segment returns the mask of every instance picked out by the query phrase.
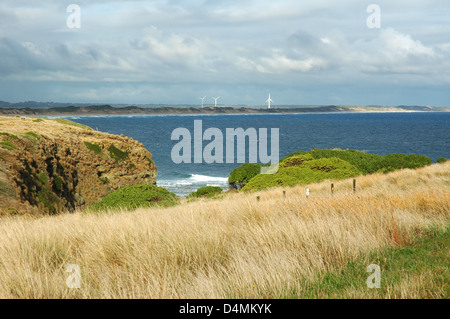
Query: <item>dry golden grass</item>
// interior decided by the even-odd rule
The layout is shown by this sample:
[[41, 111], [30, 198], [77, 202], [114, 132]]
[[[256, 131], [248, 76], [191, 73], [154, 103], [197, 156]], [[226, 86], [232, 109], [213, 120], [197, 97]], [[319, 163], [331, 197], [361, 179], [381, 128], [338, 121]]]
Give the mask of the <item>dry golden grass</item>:
[[[350, 259], [390, 245], [404, 245], [423, 228], [436, 227], [443, 229], [449, 225], [450, 199], [450, 162], [413, 171], [407, 170], [381, 175], [358, 177], [357, 194], [352, 193], [350, 180], [335, 182], [335, 194], [331, 196], [329, 182], [310, 185], [311, 195], [306, 199], [304, 187], [287, 188], [285, 198], [282, 188], [255, 193], [233, 193], [220, 200], [203, 200], [165, 209], [142, 209], [131, 212], [118, 212], [90, 215], [80, 213], [40, 218], [9, 217], [0, 219], [0, 298], [285, 298], [293, 290], [300, 290], [299, 279], [313, 278], [317, 272], [343, 268]], [[394, 298], [415, 298], [421, 280], [427, 280], [423, 278], [406, 280], [401, 288], [388, 296]], [[81, 269], [81, 289], [68, 289], [65, 282], [69, 274], [65, 272], [68, 264], [78, 264]], [[354, 293], [350, 291], [347, 296], [355, 298]]]

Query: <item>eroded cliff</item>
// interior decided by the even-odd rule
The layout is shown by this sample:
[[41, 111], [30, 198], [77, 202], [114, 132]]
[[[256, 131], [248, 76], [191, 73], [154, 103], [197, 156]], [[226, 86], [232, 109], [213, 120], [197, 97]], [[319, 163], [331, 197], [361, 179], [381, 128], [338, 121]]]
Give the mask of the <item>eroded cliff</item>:
[[88, 127], [63, 119], [52, 120], [48, 119], [0, 117], [0, 215], [11, 214], [37, 214], [41, 213], [50, 214], [78, 209], [99, 201], [108, 194], [122, 187], [139, 184], [156, 184], [157, 169], [153, 162], [151, 153], [144, 148], [143, 144], [131, 138], [96, 131]]

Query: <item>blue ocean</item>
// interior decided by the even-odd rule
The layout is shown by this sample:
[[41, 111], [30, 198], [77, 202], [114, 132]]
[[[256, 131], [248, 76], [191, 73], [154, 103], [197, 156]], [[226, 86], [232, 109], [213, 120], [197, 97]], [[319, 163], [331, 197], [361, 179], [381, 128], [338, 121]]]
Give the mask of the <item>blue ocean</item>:
[[[115, 134], [123, 134], [142, 142], [151, 153], [158, 170], [157, 185], [164, 187], [180, 196], [185, 196], [203, 186], [212, 185], [228, 188], [227, 179], [231, 170], [241, 165], [235, 161], [231, 163], [226, 163], [224, 150], [224, 163], [219, 164], [193, 163], [175, 164], [171, 157], [172, 148], [180, 141], [171, 140], [172, 131], [178, 128], [187, 128], [194, 136], [194, 120], [202, 120], [203, 131], [209, 128], [218, 128], [225, 134], [226, 128], [267, 128], [269, 133], [271, 128], [279, 128], [279, 154], [281, 158], [297, 150], [323, 149], [330, 148], [354, 149], [382, 155], [391, 153], [420, 154], [428, 156], [435, 161], [440, 157], [450, 158], [450, 113], [441, 112], [431, 113], [320, 113], [284, 114], [174, 115], [104, 116], [66, 117], [72, 120], [89, 126], [97, 130]], [[210, 141], [203, 141], [204, 148]]]

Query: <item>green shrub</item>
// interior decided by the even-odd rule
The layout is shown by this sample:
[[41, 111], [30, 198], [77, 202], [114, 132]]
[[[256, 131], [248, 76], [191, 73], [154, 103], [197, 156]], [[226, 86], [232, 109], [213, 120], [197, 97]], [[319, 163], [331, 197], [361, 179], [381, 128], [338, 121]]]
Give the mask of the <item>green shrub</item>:
[[42, 122], [43, 120], [44, 119], [37, 118], [32, 120], [34, 122]]
[[59, 193], [63, 192], [62, 191], [63, 185], [63, 181], [61, 177], [57, 176], [56, 178], [55, 176], [53, 183], [55, 190]]
[[122, 161], [128, 158], [128, 153], [126, 152], [124, 152], [117, 148], [113, 145], [112, 145], [110, 146], [109, 146], [108, 150], [112, 159], [114, 159], [117, 161]]
[[[280, 160], [279, 171], [275, 174], [260, 175], [259, 164], [245, 164], [237, 168], [230, 173], [229, 182], [231, 187], [247, 190], [256, 190], [279, 186], [291, 186], [299, 184], [306, 184], [314, 182], [318, 182], [327, 179], [338, 179], [356, 176], [362, 174], [369, 174], [379, 172], [389, 172], [394, 170], [408, 168], [413, 169], [432, 164], [432, 160], [427, 156], [413, 154], [409, 155], [401, 154], [392, 154], [385, 156], [376, 155], [354, 150], [328, 149], [323, 150], [313, 149], [310, 151], [299, 151], [292, 153]], [[346, 166], [346, 163], [351, 166]]]
[[437, 163], [444, 163], [448, 160], [446, 158], [442, 157], [441, 157], [437, 159]]
[[47, 212], [52, 215], [57, 213], [57, 207], [60, 203], [60, 201], [57, 196], [46, 188], [44, 187], [42, 190], [37, 193], [37, 197], [38, 197], [40, 202], [44, 204], [45, 208], [49, 211]]
[[418, 155], [414, 154], [408, 155], [397, 153], [399, 154], [390, 154], [381, 158], [379, 162], [379, 167], [380, 165], [379, 171], [384, 172], [389, 172], [400, 169], [404, 169], [408, 168], [410, 169], [414, 169], [430, 165], [433, 163], [430, 158], [422, 155]]
[[336, 180], [343, 179], [360, 175], [361, 173], [357, 168], [348, 162], [337, 158], [329, 158], [327, 159], [321, 159], [304, 161], [301, 165], [296, 166], [280, 167], [277, 173], [273, 174], [260, 174], [251, 179], [243, 188], [244, 191], [252, 191], [261, 190], [274, 187], [283, 187], [299, 185], [303, 185], [320, 182], [327, 179]]
[[39, 175], [39, 178], [42, 184], [44, 185], [48, 182], [47, 175], [46, 177], [45, 173], [41, 172]]
[[166, 207], [176, 205], [179, 201], [177, 196], [173, 193], [164, 188], [151, 185], [135, 185], [122, 188], [104, 197], [101, 201], [90, 206], [87, 210], [95, 212], [100, 211], [105, 211], [113, 209], [135, 209], [141, 207], [152, 207], [159, 206]]
[[295, 155], [288, 157], [284, 158], [279, 164], [280, 167], [284, 167], [299, 166], [303, 164], [303, 163], [307, 161], [314, 160], [314, 159], [310, 154], [307, 154], [303, 155]]
[[206, 186], [198, 189], [197, 191], [193, 192], [187, 196], [187, 198], [191, 198], [206, 197], [213, 197], [218, 194], [221, 194], [223, 190], [222, 189], [221, 187], [213, 186]]
[[315, 159], [335, 157], [346, 161], [358, 168], [363, 174], [369, 174], [379, 172], [386, 172], [398, 169], [409, 168], [413, 169], [432, 164], [432, 160], [428, 157], [421, 155], [390, 154], [386, 156], [382, 156], [375, 154], [371, 154], [354, 150], [346, 150], [332, 149], [318, 150], [314, 149], [310, 151], [301, 151], [295, 152], [282, 159], [281, 162], [292, 156], [305, 155], [310, 155]]
[[260, 173], [261, 165], [256, 163], [246, 163], [236, 168], [230, 173], [228, 180], [229, 185], [234, 188], [241, 188], [245, 186], [248, 182], [251, 179]]
[[379, 161], [381, 156], [374, 154], [369, 154], [364, 152], [353, 150], [346, 150], [332, 149], [318, 150], [314, 149], [310, 151], [301, 151], [295, 152], [289, 155], [281, 160], [282, 161], [290, 157], [298, 155], [311, 155], [314, 159], [329, 158], [338, 158], [348, 162], [353, 165], [357, 168], [364, 174], [373, 173], [379, 170], [378, 160]]
[[90, 150], [94, 152], [95, 154], [100, 155], [102, 154], [102, 150], [100, 146], [86, 141], [84, 141], [85, 146]]

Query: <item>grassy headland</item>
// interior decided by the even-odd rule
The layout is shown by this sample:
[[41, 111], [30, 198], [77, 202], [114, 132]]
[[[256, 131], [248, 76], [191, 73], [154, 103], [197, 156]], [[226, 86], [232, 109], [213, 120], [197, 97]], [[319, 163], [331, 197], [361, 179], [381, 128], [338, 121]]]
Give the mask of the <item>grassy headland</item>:
[[[335, 193], [331, 195], [328, 181], [309, 185], [311, 195], [306, 199], [304, 185], [253, 192], [234, 192], [220, 199], [204, 199], [168, 208], [142, 208], [132, 211], [119, 210], [101, 214], [66, 214], [38, 218], [6, 217], [0, 219], [0, 298], [290, 298], [307, 297], [372, 298], [449, 298], [448, 263], [450, 200], [450, 162], [415, 169], [406, 169], [385, 174], [379, 173], [358, 177], [357, 192], [352, 193], [352, 178], [335, 181]], [[374, 262], [381, 267], [381, 289], [368, 289], [366, 267]], [[67, 289], [68, 264], [77, 264], [81, 270], [81, 289]]]

